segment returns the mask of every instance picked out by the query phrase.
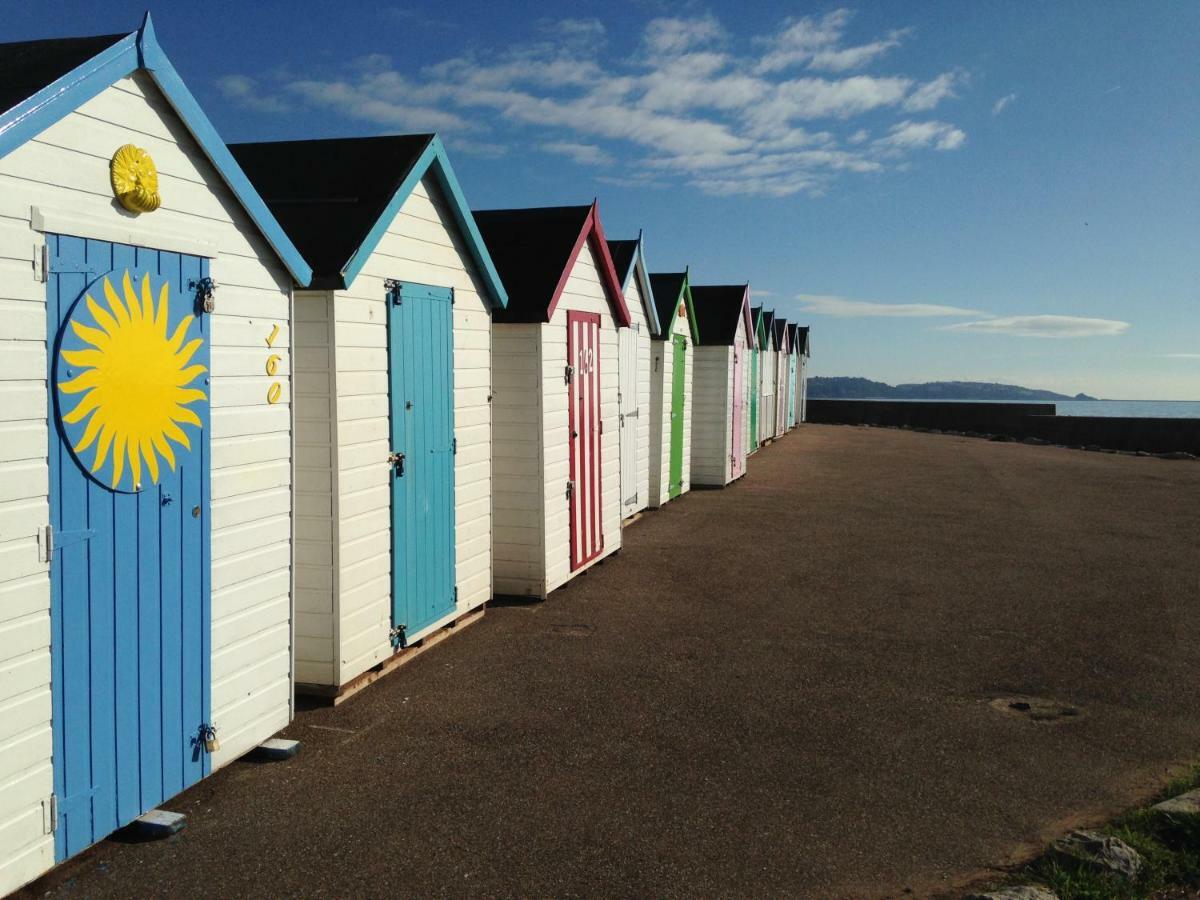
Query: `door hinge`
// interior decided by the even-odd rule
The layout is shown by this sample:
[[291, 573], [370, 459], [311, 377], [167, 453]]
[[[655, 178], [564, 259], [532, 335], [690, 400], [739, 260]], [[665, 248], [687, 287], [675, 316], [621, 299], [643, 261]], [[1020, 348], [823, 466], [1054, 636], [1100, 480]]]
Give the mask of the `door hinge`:
[[574, 373], [574, 368], [572, 365], [568, 365], [565, 367], [564, 378], [565, 383], [570, 384], [572, 381]]
[[46, 563], [51, 563], [53, 558], [53, 551], [54, 547], [53, 538], [54, 534], [52, 525], [46, 524], [38, 534], [39, 550], [39, 560]]
[[53, 793], [47, 799], [42, 801], [43, 819], [43, 833], [47, 835], [52, 835], [57, 831], [58, 825], [58, 806], [57, 795]]
[[385, 290], [389, 293], [392, 304], [397, 306], [402, 304], [402, 299], [401, 282], [395, 279], [385, 279], [384, 284]]
[[566, 497], [568, 501], [572, 499], [574, 492], [574, 480], [568, 480], [566, 487]]
[[459, 591], [456, 585], [453, 591], [453, 601], [456, 606], [458, 605]]
[[452, 454], [457, 456], [457, 452], [458, 444], [457, 439], [456, 437], [452, 439]]
[[35, 280], [42, 283], [48, 282], [49, 262], [49, 245], [46, 243], [42, 243], [37, 259], [39, 260], [35, 265]]

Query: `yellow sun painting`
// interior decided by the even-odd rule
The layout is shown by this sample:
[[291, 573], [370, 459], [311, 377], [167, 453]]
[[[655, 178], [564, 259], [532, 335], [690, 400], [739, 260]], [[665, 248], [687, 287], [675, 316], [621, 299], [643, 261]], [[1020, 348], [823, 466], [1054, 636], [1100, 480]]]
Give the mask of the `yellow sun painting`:
[[120, 489], [123, 476], [128, 474], [132, 491], [141, 490], [144, 466], [151, 482], [159, 481], [160, 458], [171, 471], [177, 466], [172, 441], [187, 450], [192, 446], [181, 425], [201, 426], [201, 419], [188, 405], [206, 398], [203, 390], [189, 385], [207, 369], [202, 365], [189, 363], [203, 343], [201, 338], [186, 340], [192, 316], [186, 313], [169, 334], [169, 283], [164, 282], [155, 303], [149, 273], [143, 276], [138, 295], [127, 269], [122, 279], [123, 296], [117, 293], [108, 277], [102, 279], [106, 309], [89, 294], [83, 299], [95, 328], [73, 316], [70, 325], [75, 349], [62, 348], [61, 355], [69, 381], [61, 379], [58, 386], [63, 395], [82, 395], [76, 406], [61, 415], [76, 456], [85, 467], [84, 453], [92, 450], [91, 473], [112, 474], [106, 479], [114, 490]]

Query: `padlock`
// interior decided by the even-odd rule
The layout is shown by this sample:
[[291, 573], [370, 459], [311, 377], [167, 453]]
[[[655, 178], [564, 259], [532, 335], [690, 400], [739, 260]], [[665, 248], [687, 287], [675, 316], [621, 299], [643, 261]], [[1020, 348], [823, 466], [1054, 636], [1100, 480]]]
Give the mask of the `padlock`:
[[217, 752], [220, 748], [220, 743], [215, 726], [207, 725], [202, 727], [205, 751], [210, 754]]

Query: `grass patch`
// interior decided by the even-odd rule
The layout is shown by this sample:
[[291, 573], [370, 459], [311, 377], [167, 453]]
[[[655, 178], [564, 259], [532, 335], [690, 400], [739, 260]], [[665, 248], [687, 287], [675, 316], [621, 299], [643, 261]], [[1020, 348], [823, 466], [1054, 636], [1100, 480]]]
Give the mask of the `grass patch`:
[[1200, 889], [1200, 820], [1168, 817], [1151, 811], [1150, 805], [1200, 787], [1200, 764], [1171, 782], [1147, 805], [1124, 814], [1096, 830], [1119, 839], [1133, 847], [1143, 858], [1144, 866], [1137, 880], [1132, 883], [1116, 875], [1098, 872], [1082, 864], [1065, 861], [1048, 852], [1024, 868], [1013, 880], [1014, 884], [1036, 882], [1052, 890], [1063, 900], [1137, 900], [1154, 897], [1162, 892], [1180, 888]]

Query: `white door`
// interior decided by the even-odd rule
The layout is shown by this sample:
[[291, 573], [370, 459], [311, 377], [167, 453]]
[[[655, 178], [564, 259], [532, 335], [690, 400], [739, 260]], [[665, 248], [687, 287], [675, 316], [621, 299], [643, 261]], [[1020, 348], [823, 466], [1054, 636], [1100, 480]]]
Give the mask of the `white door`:
[[632, 515], [639, 507], [637, 469], [637, 435], [640, 413], [637, 394], [638, 374], [637, 340], [640, 324], [636, 322], [629, 327], [619, 329], [619, 387], [620, 455], [622, 518]]

